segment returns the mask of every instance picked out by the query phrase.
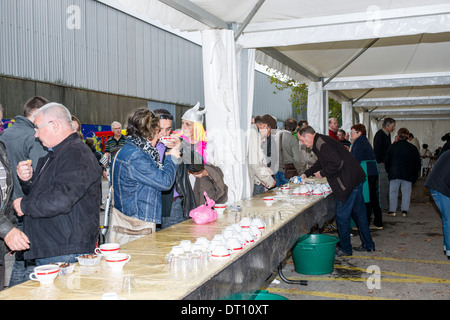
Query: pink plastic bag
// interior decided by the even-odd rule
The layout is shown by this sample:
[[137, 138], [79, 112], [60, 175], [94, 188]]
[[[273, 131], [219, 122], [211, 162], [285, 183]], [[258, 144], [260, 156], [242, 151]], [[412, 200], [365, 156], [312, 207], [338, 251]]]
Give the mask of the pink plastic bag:
[[189, 215], [193, 220], [196, 224], [204, 224], [212, 222], [216, 220], [217, 218], [217, 212], [213, 210], [213, 207], [215, 203], [215, 201], [209, 198], [206, 192], [207, 191], [204, 191], [204, 195], [206, 199], [206, 203], [190, 211]]

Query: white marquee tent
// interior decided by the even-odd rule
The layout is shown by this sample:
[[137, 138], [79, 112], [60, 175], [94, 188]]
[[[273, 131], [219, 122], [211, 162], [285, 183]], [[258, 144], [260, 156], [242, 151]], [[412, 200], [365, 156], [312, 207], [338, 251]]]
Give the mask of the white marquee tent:
[[421, 143], [428, 143], [432, 150], [441, 145], [440, 137], [450, 129], [450, 0], [350, 0], [346, 1], [322, 0], [98, 0], [106, 4], [121, 7], [142, 17], [158, 21], [180, 31], [201, 31], [202, 36], [205, 91], [205, 103], [208, 109], [206, 117], [211, 160], [223, 168], [230, 191], [230, 203], [249, 196], [246, 186], [246, 144], [245, 133], [248, 129], [252, 112], [253, 80], [255, 61], [278, 70], [295, 79], [309, 84], [308, 121], [318, 132], [327, 133], [328, 96], [332, 97], [343, 104], [343, 128], [347, 130], [355, 123], [364, 123], [369, 129], [369, 140], [380, 125], [379, 120], [389, 116], [397, 119], [397, 128], [406, 127], [418, 137]]

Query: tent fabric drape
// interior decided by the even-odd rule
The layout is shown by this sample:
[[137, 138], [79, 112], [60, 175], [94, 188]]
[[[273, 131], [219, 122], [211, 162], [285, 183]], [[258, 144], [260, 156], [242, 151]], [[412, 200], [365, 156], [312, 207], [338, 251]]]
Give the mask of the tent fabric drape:
[[[234, 32], [230, 30], [206, 30], [202, 32], [203, 50], [203, 67], [205, 88], [206, 122], [208, 145], [208, 162], [221, 168], [224, 174], [224, 178], [228, 188], [228, 202], [232, 203], [248, 196], [247, 183], [242, 183], [248, 176], [246, 162], [246, 130], [242, 128], [242, 122], [246, 123], [248, 129], [250, 125], [251, 113], [253, 95], [254, 51], [249, 52], [253, 55], [248, 60], [249, 68], [242, 68], [241, 50], [236, 50], [234, 39]], [[246, 94], [238, 98], [241, 94], [240, 89], [243, 85], [241, 78], [248, 79], [245, 85], [247, 87]], [[248, 109], [243, 111], [242, 106]]]

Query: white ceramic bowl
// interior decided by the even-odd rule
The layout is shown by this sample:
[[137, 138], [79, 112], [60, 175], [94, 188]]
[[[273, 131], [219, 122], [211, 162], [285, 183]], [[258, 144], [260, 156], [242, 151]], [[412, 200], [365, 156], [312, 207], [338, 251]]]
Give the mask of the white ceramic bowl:
[[230, 257], [231, 255], [226, 245], [222, 244], [219, 244], [215, 246], [211, 252], [211, 258], [214, 259], [226, 259]]
[[232, 237], [227, 240], [227, 248], [228, 248], [230, 252], [238, 252], [243, 249], [241, 241], [238, 240], [237, 237]]
[[222, 214], [225, 211], [226, 207], [226, 205], [224, 204], [216, 204], [214, 205], [214, 209], [218, 214]]
[[250, 231], [251, 230], [244, 230], [241, 232], [241, 236], [248, 246], [248, 244], [250, 244], [254, 243], [254, 238]]
[[82, 255], [77, 257], [77, 259], [80, 265], [83, 266], [92, 266], [97, 265], [100, 261], [102, 256], [97, 254], [85, 254], [87, 255]]
[[111, 270], [115, 272], [119, 272], [122, 271], [126, 263], [128, 263], [131, 258], [132, 257], [128, 254], [124, 253], [115, 253], [117, 254], [112, 254], [105, 257], [105, 260], [108, 266]]
[[271, 206], [274, 202], [274, 197], [264, 197], [263, 199], [266, 205], [267, 206]]
[[254, 218], [251, 223], [251, 226], [255, 226], [259, 228], [259, 229], [263, 231], [264, 229], [265, 231], [266, 224], [259, 218]]
[[74, 270], [75, 264], [73, 263], [66, 263], [60, 262], [55, 264], [59, 266], [59, 275], [63, 276], [66, 275], [71, 274]]

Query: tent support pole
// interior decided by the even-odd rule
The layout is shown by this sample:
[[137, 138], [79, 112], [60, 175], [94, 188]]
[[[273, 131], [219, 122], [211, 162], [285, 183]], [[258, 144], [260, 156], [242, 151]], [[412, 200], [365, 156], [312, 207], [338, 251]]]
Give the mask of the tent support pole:
[[368, 49], [376, 42], [380, 39], [378, 38], [371, 40], [368, 45], [361, 50], [350, 60], [345, 64], [335, 73], [324, 82], [323, 85], [325, 86], [333, 79], [338, 75], [352, 63]]

